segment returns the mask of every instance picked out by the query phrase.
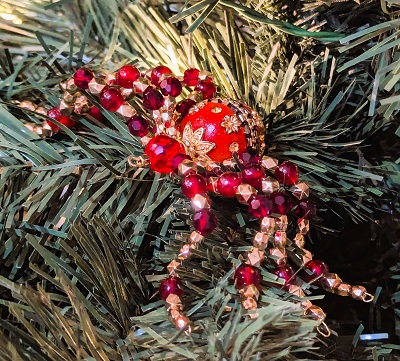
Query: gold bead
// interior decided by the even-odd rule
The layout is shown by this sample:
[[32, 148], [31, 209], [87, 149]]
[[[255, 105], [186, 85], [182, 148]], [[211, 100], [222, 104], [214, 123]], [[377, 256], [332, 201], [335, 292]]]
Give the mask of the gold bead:
[[266, 233], [262, 232], [257, 232], [255, 236], [254, 235], [253, 246], [258, 248], [261, 250], [265, 250], [268, 244], [269, 237]]
[[161, 109], [165, 111], [173, 111], [175, 108], [176, 103], [176, 99], [174, 97], [170, 96], [165, 96], [164, 99], [163, 104]]
[[309, 186], [305, 183], [298, 183], [294, 185], [290, 190], [295, 197], [300, 200], [301, 199], [309, 197]]
[[351, 285], [350, 285], [346, 283], [341, 283], [337, 285], [333, 290], [336, 294], [343, 296], [347, 296], [350, 294], [351, 290]]
[[180, 316], [181, 314], [179, 310], [174, 309], [170, 309], [169, 312], [170, 317], [173, 321], [174, 320]]
[[186, 316], [182, 315], [181, 315], [174, 319], [173, 320], [174, 323], [178, 329], [183, 330], [187, 329], [187, 328], [189, 324], [189, 320]]
[[298, 222], [299, 232], [304, 235], [304, 234], [308, 233], [310, 227], [309, 222], [309, 220], [303, 219], [299, 219]]
[[197, 248], [197, 247], [204, 238], [200, 233], [196, 231], [192, 231], [189, 238], [192, 248]]
[[236, 162], [232, 157], [231, 159], [227, 159], [222, 162], [222, 163], [225, 167], [233, 169], [235, 167], [236, 163]]
[[92, 105], [89, 101], [86, 96], [82, 95], [81, 95], [77, 97], [74, 104], [74, 112], [77, 114], [84, 114], [88, 113], [93, 106]]
[[310, 251], [309, 251], [305, 249], [303, 249], [304, 253], [302, 256], [302, 260], [303, 264], [305, 264], [312, 260], [313, 258], [313, 257]]
[[250, 297], [249, 298], [245, 298], [242, 302], [242, 306], [247, 310], [253, 310], [257, 309], [257, 302], [254, 298]]
[[136, 111], [129, 103], [125, 102], [121, 105], [116, 112], [117, 115], [123, 120], [127, 121], [137, 113]]
[[301, 287], [300, 287], [297, 285], [289, 285], [289, 290], [288, 288], [289, 293], [290, 293], [300, 298], [303, 298], [305, 296], [304, 292]]
[[263, 251], [256, 247], [253, 247], [251, 252], [248, 252], [247, 257], [247, 263], [253, 266], [258, 267], [260, 266], [264, 259], [264, 251]]
[[350, 293], [352, 298], [358, 300], [363, 300], [365, 296], [366, 292], [366, 291], [365, 287], [358, 285], [356, 285], [351, 287], [351, 293]]
[[342, 283], [342, 281], [340, 277], [335, 273], [326, 273], [322, 276], [321, 281], [322, 287], [326, 290], [331, 292], [335, 292], [332, 290], [338, 286], [338, 285]]
[[311, 306], [305, 310], [304, 314], [307, 315], [311, 316], [314, 320], [316, 320], [320, 322], [324, 321], [326, 317], [326, 315], [322, 309], [319, 306], [313, 305]]
[[255, 188], [248, 184], [242, 184], [240, 185], [239, 185], [236, 192], [239, 202], [243, 203], [247, 203], [251, 196], [257, 194], [257, 190]]
[[107, 85], [105, 79], [101, 78], [94, 77], [88, 84], [88, 92], [94, 95], [100, 95], [100, 94], [106, 86]]
[[75, 101], [76, 97], [76, 95], [74, 94], [72, 94], [66, 91], [67, 92], [64, 92], [63, 96], [63, 100], [64, 100], [66, 104], [73, 105]]
[[191, 248], [190, 245], [186, 244], [185, 245], [181, 247], [180, 252], [178, 256], [179, 261], [180, 260], [184, 260], [190, 257], [191, 252]]
[[273, 170], [278, 167], [278, 160], [275, 159], [267, 156], [263, 156], [261, 163], [264, 168], [272, 171]]
[[187, 98], [195, 101], [196, 103], [202, 101], [203, 99], [202, 93], [195, 91], [191, 93], [190, 93]]
[[181, 176], [185, 175], [190, 172], [198, 170], [197, 169], [197, 167], [196, 167], [194, 162], [188, 159], [186, 159], [178, 165], [178, 171]]
[[270, 249], [270, 254], [275, 261], [278, 265], [287, 263], [286, 262], [287, 258], [286, 250], [283, 248], [282, 249], [280, 248], [275, 247], [275, 248]]
[[174, 294], [169, 294], [165, 301], [169, 310], [169, 308], [174, 309], [178, 309], [183, 306], [180, 298], [178, 295]]
[[264, 177], [266, 178], [262, 178], [262, 187], [261, 187], [263, 192], [269, 194], [279, 189], [279, 182], [275, 179], [271, 177]]
[[64, 100], [61, 100], [58, 106], [59, 109], [61, 114], [65, 116], [68, 116], [72, 114], [74, 110], [74, 106], [72, 105], [67, 104]]
[[261, 219], [260, 229], [261, 231], [266, 233], [271, 234], [275, 231], [275, 219], [270, 217], [265, 217]]
[[71, 78], [65, 83], [65, 90], [70, 93], [73, 94], [77, 92], [78, 91], [78, 87], [75, 85], [74, 80], [75, 79]]
[[129, 157], [127, 163], [128, 161], [129, 166], [134, 167], [144, 167], [150, 164], [149, 157], [145, 154], [136, 157], [132, 156]]
[[275, 231], [274, 241], [275, 247], [284, 248], [286, 248], [285, 247], [287, 240], [287, 236], [286, 232], [281, 231], [277, 231], [276, 233]]
[[40, 114], [43, 115], [47, 115], [47, 110], [43, 107], [37, 107], [35, 111], [35, 112]]
[[175, 273], [176, 269], [181, 265], [181, 263], [175, 260], [174, 260], [172, 261], [171, 261], [167, 267], [168, 272], [171, 274], [171, 275]]
[[287, 229], [288, 223], [288, 219], [286, 215], [283, 215], [278, 218], [275, 219], [275, 224], [276, 230], [282, 231], [286, 231]]
[[244, 297], [248, 298], [252, 298], [257, 299], [259, 296], [259, 291], [257, 287], [253, 284], [252, 285], [246, 286], [239, 290], [239, 291]]
[[211, 207], [211, 201], [207, 194], [197, 194], [192, 198], [191, 199], [191, 203], [192, 209], [196, 212], [205, 209], [210, 209]]
[[133, 82], [134, 89], [139, 93], [143, 93], [150, 85], [150, 80], [146, 78], [140, 77], [136, 80], [138, 81]]
[[295, 244], [300, 248], [304, 248], [305, 242], [303, 234], [299, 233], [297, 233], [294, 239]]

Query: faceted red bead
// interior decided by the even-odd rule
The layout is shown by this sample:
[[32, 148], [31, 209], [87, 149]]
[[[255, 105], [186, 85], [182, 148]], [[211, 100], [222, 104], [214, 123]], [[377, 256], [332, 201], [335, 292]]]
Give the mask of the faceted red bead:
[[287, 289], [290, 284], [293, 284], [294, 280], [294, 272], [293, 268], [289, 265], [285, 264], [284, 264], [277, 266], [272, 272], [280, 278], [281, 278], [285, 280], [285, 289]]
[[261, 158], [259, 155], [255, 154], [253, 150], [251, 148], [247, 148], [243, 153], [239, 155], [239, 158], [245, 166], [249, 165], [250, 164], [260, 164], [261, 160]]
[[196, 103], [194, 100], [190, 99], [185, 99], [181, 101], [176, 105], [176, 111], [180, 113], [182, 118], [184, 118], [188, 113], [190, 108], [196, 104]]
[[92, 107], [89, 112], [88, 115], [89, 115], [99, 121], [103, 121], [104, 119], [104, 117], [99, 108], [95, 107]]
[[308, 262], [307, 262], [304, 267], [306, 271], [306, 278], [308, 282], [312, 281], [316, 278], [324, 274], [329, 272], [329, 268], [328, 267], [323, 261], [319, 260], [312, 260]]
[[135, 136], [139, 137], [143, 137], [147, 135], [149, 131], [149, 124], [147, 120], [143, 117], [139, 115], [135, 115], [129, 119], [127, 125], [130, 133]]
[[193, 198], [196, 194], [201, 194], [206, 192], [206, 181], [202, 175], [198, 174], [189, 174], [183, 178], [181, 188], [184, 195], [189, 198]]
[[164, 98], [160, 91], [151, 87], [149, 87], [144, 91], [143, 96], [143, 104], [147, 109], [152, 110], [157, 110], [163, 105], [164, 99]]
[[159, 173], [166, 174], [173, 172], [174, 168], [172, 161], [173, 158], [179, 154], [184, 154], [185, 152], [183, 145], [176, 140], [172, 138], [165, 135], [157, 135], [150, 140], [145, 149], [145, 154], [149, 157], [150, 165], [151, 169]]
[[199, 80], [199, 75], [200, 71], [198, 69], [194, 68], [190, 68], [190, 69], [185, 70], [183, 80], [186, 85], [189, 86], [196, 86]]
[[114, 112], [118, 110], [124, 102], [124, 98], [120, 90], [113, 88], [109, 87], [105, 87], [100, 94], [100, 104], [107, 110]]
[[293, 162], [289, 161], [285, 161], [275, 169], [275, 177], [279, 182], [280, 183], [285, 185], [288, 186], [295, 184], [298, 180], [299, 176], [299, 170], [298, 168]]
[[310, 199], [306, 198], [300, 201], [297, 205], [294, 211], [295, 214], [298, 218], [309, 219], [315, 215], [317, 210], [315, 205]]
[[140, 73], [138, 69], [135, 67], [131, 65], [125, 65], [118, 70], [116, 74], [116, 83], [120, 86], [128, 89], [132, 89], [134, 87], [133, 83], [140, 77]]
[[173, 168], [173, 172], [176, 174], [178, 174], [178, 167], [184, 160], [191, 159], [188, 155], [183, 153], [179, 153], [172, 158], [171, 163]]
[[162, 299], [166, 300], [170, 294], [174, 294], [180, 297], [184, 296], [184, 292], [180, 278], [175, 276], [172, 276], [166, 279], [165, 279], [160, 282], [159, 292]]
[[[60, 111], [58, 107], [53, 107], [47, 111], [47, 116], [58, 121], [60, 123], [64, 125], [69, 128], [75, 127], [76, 123], [73, 119], [68, 116], [63, 116]], [[54, 131], [59, 131], [60, 129], [57, 125], [50, 121], [47, 121], [48, 124], [50, 128]]]
[[251, 196], [248, 202], [249, 208], [249, 213], [252, 217], [257, 218], [263, 218], [267, 216], [272, 215], [271, 214], [273, 210], [273, 204], [272, 200], [268, 197], [264, 195], [255, 195]]
[[242, 182], [241, 177], [239, 174], [232, 172], [225, 172], [218, 177], [217, 186], [216, 186], [218, 193], [226, 197], [235, 197], [236, 195], [236, 191], [238, 187]]
[[62, 115], [60, 109], [58, 107], [54, 107], [47, 110], [47, 116], [53, 119], [54, 119], [58, 120]]
[[87, 89], [88, 87], [89, 82], [94, 78], [94, 74], [89, 69], [85, 68], [80, 68], [75, 72], [73, 77], [74, 79], [74, 83], [78, 88], [83, 89]]
[[217, 219], [215, 215], [208, 209], [204, 209], [195, 213], [193, 217], [193, 221], [194, 227], [200, 234], [205, 235], [209, 234], [210, 233], [216, 228], [217, 224]]
[[285, 215], [289, 213], [292, 208], [292, 201], [290, 197], [290, 196], [285, 193], [281, 192], [273, 192], [270, 196], [271, 201], [272, 199], [273, 205], [273, 213], [276, 213], [281, 215]]
[[180, 95], [182, 91], [182, 85], [180, 81], [175, 77], [171, 76], [161, 81], [159, 86], [163, 95], [168, 96], [176, 97]]
[[243, 264], [237, 268], [234, 275], [236, 289], [237, 288], [239, 289], [245, 286], [254, 285], [259, 288], [261, 281], [261, 274], [258, 268], [255, 267], [250, 265]]
[[266, 173], [265, 174], [265, 169], [259, 165], [255, 164], [251, 164], [249, 165], [248, 165], [243, 169], [241, 174], [243, 183], [245, 183], [249, 184], [256, 189], [261, 188], [262, 182], [262, 178], [265, 177]]
[[153, 70], [152, 70], [150, 78], [151, 78], [151, 83], [156, 86], [159, 86], [161, 79], [163, 75], [167, 75], [172, 74], [172, 70], [165, 66], [161, 66], [154, 67]]
[[210, 99], [214, 97], [216, 95], [217, 89], [216, 85], [210, 80], [208, 79], [206, 80], [199, 81], [195, 88], [195, 90], [200, 92], [203, 96], [204, 99]]

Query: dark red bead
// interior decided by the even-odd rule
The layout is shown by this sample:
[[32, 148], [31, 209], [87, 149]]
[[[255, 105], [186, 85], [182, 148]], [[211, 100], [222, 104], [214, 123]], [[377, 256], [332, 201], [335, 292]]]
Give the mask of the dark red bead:
[[285, 215], [289, 213], [292, 208], [293, 205], [290, 196], [283, 192], [273, 192], [270, 196], [271, 201], [272, 199], [273, 205], [273, 213], [276, 213], [281, 215]]
[[135, 115], [129, 119], [127, 125], [130, 133], [135, 136], [139, 137], [143, 137], [147, 135], [149, 131], [149, 124], [147, 120], [143, 117], [139, 115]]
[[190, 108], [196, 104], [196, 103], [194, 100], [190, 99], [185, 99], [181, 101], [176, 105], [176, 111], [180, 113], [182, 118], [184, 118], [188, 113]]
[[102, 121], [104, 120], [104, 117], [99, 108], [95, 107], [92, 107], [89, 112], [88, 115], [89, 115], [97, 120], [101, 122]]
[[235, 197], [236, 195], [236, 191], [238, 187], [242, 182], [241, 177], [239, 174], [232, 172], [225, 172], [218, 177], [217, 186], [216, 186], [218, 193], [226, 197]]
[[239, 289], [245, 286], [254, 285], [259, 288], [261, 281], [261, 274], [258, 268], [255, 267], [250, 265], [243, 264], [237, 268], [234, 275], [236, 289], [237, 288]]
[[243, 165], [248, 166], [246, 165], [253, 164], [260, 164], [261, 162], [261, 158], [259, 155], [255, 154], [253, 150], [251, 148], [246, 150], [241, 154], [239, 155], [239, 159], [242, 161]]
[[114, 112], [118, 110], [124, 102], [124, 98], [120, 90], [113, 88], [109, 87], [105, 87], [100, 94], [100, 104], [107, 110]]
[[257, 218], [263, 218], [267, 216], [272, 215], [271, 214], [273, 210], [273, 204], [272, 200], [268, 197], [264, 195], [252, 195], [248, 201], [249, 209], [249, 213], [252, 217]]
[[162, 299], [165, 300], [167, 299], [169, 295], [173, 294], [178, 296], [181, 297], [184, 295], [184, 291], [182, 285], [182, 283], [179, 277], [172, 276], [166, 279], [165, 279], [160, 282], [159, 292]]
[[89, 82], [94, 78], [94, 74], [89, 69], [85, 68], [80, 68], [75, 72], [73, 77], [74, 79], [74, 83], [78, 88], [83, 89], [87, 89], [88, 87]]
[[312, 260], [308, 262], [307, 262], [304, 267], [306, 271], [306, 278], [308, 282], [310, 282], [322, 275], [329, 272], [329, 268], [328, 267], [323, 261], [319, 260]]
[[168, 75], [172, 74], [172, 70], [165, 66], [161, 66], [154, 67], [153, 70], [152, 70], [150, 78], [151, 78], [151, 83], [156, 86], [159, 86], [161, 79], [163, 75]]
[[180, 153], [176, 155], [171, 159], [171, 162], [174, 174], [178, 174], [178, 168], [179, 164], [181, 164], [184, 160], [191, 159], [189, 155], [182, 153]]
[[300, 201], [294, 211], [295, 215], [299, 218], [308, 219], [312, 218], [316, 213], [317, 210], [315, 205], [310, 199], [306, 198]]
[[265, 174], [265, 169], [259, 165], [255, 164], [251, 164], [249, 165], [248, 165], [243, 169], [241, 174], [243, 183], [245, 183], [249, 184], [256, 189], [261, 188], [262, 182], [262, 178], [265, 177], [266, 173]]
[[[76, 123], [73, 119], [68, 116], [66, 116], [62, 115], [58, 107], [53, 107], [47, 111], [47, 116], [58, 121], [60, 123], [64, 125], [69, 128], [75, 127]], [[48, 124], [50, 128], [54, 131], [58, 131], [61, 129], [57, 125], [50, 121], [47, 121]]]
[[217, 224], [217, 219], [215, 215], [208, 209], [204, 209], [195, 213], [193, 217], [193, 221], [194, 227], [200, 234], [205, 235], [209, 234], [210, 233], [216, 228]]
[[168, 174], [174, 171], [174, 166], [172, 163], [172, 159], [179, 154], [184, 154], [185, 152], [183, 145], [176, 140], [168, 136], [164, 135], [157, 135], [150, 140], [145, 149], [145, 154], [149, 157], [150, 165], [151, 169], [159, 173]]
[[118, 70], [116, 74], [116, 83], [120, 86], [128, 89], [132, 89], [134, 87], [133, 83], [140, 77], [140, 73], [138, 69], [135, 67], [131, 65], [125, 65]]
[[203, 96], [204, 99], [209, 99], [213, 98], [216, 94], [217, 92], [217, 88], [215, 84], [210, 80], [206, 79], [208, 80], [203, 80], [198, 82], [197, 86], [195, 88], [196, 91], [200, 92]]
[[194, 68], [190, 68], [190, 69], [185, 70], [183, 80], [186, 85], [189, 86], [196, 86], [199, 80], [199, 75], [200, 71], [198, 69]]
[[176, 78], [171, 76], [161, 81], [159, 86], [163, 95], [168, 96], [176, 97], [180, 95], [182, 91], [182, 85], [180, 81]]
[[278, 266], [272, 272], [280, 278], [281, 278], [285, 280], [285, 289], [288, 289], [289, 285], [294, 283], [294, 271], [292, 267], [289, 265], [283, 264]]
[[275, 169], [275, 177], [279, 182], [279, 183], [283, 184], [287, 186], [290, 186], [294, 184], [298, 181], [299, 176], [299, 172], [298, 168], [293, 162], [289, 161], [285, 161]]
[[181, 188], [184, 195], [189, 198], [193, 198], [196, 194], [201, 194], [206, 192], [206, 181], [202, 175], [198, 174], [190, 174], [188, 175], [187, 175], [183, 178]]
[[53, 119], [58, 120], [62, 115], [60, 109], [58, 107], [54, 107], [47, 110], [47, 116]]
[[157, 110], [163, 105], [164, 99], [164, 98], [160, 91], [152, 87], [149, 87], [144, 91], [143, 96], [143, 104], [147, 109], [152, 110]]

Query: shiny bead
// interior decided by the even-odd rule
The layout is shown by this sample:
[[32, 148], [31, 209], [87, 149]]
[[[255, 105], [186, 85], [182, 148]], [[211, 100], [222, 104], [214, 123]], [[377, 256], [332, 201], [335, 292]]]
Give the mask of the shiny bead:
[[272, 171], [276, 169], [278, 165], [278, 160], [275, 159], [267, 156], [263, 156], [263, 157], [261, 161], [262, 166], [266, 169]]
[[253, 284], [250, 285], [244, 287], [238, 291], [244, 296], [244, 297], [249, 298], [257, 299], [259, 295], [259, 291], [257, 287]]
[[179, 316], [173, 320], [173, 321], [175, 325], [178, 329], [183, 330], [187, 329], [189, 326], [189, 320], [186, 316], [182, 315]]
[[124, 103], [124, 98], [120, 90], [114, 88], [106, 87], [105, 87], [101, 93], [100, 96], [100, 104], [107, 110], [114, 112], [118, 110], [120, 106]]
[[270, 234], [274, 232], [275, 230], [275, 224], [276, 222], [274, 218], [270, 217], [263, 217], [261, 221], [261, 226], [260, 230], [263, 232]]
[[183, 175], [187, 175], [189, 174], [196, 173], [197, 169], [196, 164], [189, 158], [190, 159], [183, 160], [178, 166], [178, 174]]
[[211, 207], [211, 201], [207, 194], [197, 194], [191, 199], [191, 203], [192, 209], [196, 212], [205, 209], [210, 209]]
[[287, 229], [288, 223], [288, 219], [286, 215], [283, 215], [278, 218], [275, 219], [275, 222], [276, 230], [282, 231], [286, 231]]
[[244, 152], [239, 155], [239, 158], [243, 164], [245, 166], [253, 164], [259, 164], [261, 160], [260, 156], [258, 154], [257, 155], [253, 149], [248, 147]]
[[[182, 153], [178, 153], [178, 154], [174, 156], [171, 160], [171, 163], [173, 168], [173, 172], [176, 174], [180, 173], [179, 172], [179, 168], [180, 164], [184, 162], [186, 160], [191, 161], [190, 157], [186, 154]], [[183, 174], [182, 172], [181, 174]]]
[[287, 260], [287, 253], [285, 249], [284, 248], [280, 248], [277, 247], [270, 249], [270, 254], [271, 256], [278, 265], [283, 264], [285, 264]]
[[299, 232], [304, 235], [308, 233], [310, 227], [309, 220], [303, 219], [298, 219], [298, 224]]
[[33, 111], [35, 111], [36, 107], [36, 106], [33, 102], [26, 100], [25, 100], [21, 102], [20, 101], [19, 106], [20, 108], [27, 109]]
[[275, 172], [275, 176], [278, 181], [282, 184], [287, 185], [285, 186], [290, 186], [294, 184], [298, 181], [299, 173], [298, 167], [292, 162], [288, 161], [286, 161], [276, 168]]
[[304, 248], [305, 242], [303, 234], [299, 233], [297, 233], [294, 239], [295, 244], [300, 248]]
[[189, 239], [191, 244], [192, 245], [197, 247], [197, 245], [201, 243], [201, 242], [204, 238], [199, 232], [195, 231], [193, 231], [190, 235]]
[[[63, 116], [60, 111], [57, 107], [52, 107], [54, 108], [49, 109], [47, 113], [47, 116], [58, 121], [60, 123], [64, 125], [69, 128], [75, 127], [76, 123], [74, 120], [67, 116]], [[58, 126], [50, 121], [47, 121], [48, 126], [54, 131], [59, 131], [60, 129]]]
[[138, 69], [135, 67], [131, 65], [125, 65], [118, 70], [116, 74], [116, 83], [120, 86], [126, 88], [131, 89], [134, 87], [133, 83], [140, 77], [140, 73]]
[[174, 260], [172, 261], [171, 261], [169, 265], [168, 264], [167, 269], [170, 274], [174, 274], [176, 270], [181, 264], [181, 263], [175, 260]]
[[193, 219], [194, 228], [203, 236], [213, 232], [217, 225], [217, 219], [215, 215], [208, 209], [204, 209], [204, 210], [199, 211], [194, 214]]
[[261, 274], [259, 270], [255, 267], [249, 265], [243, 264], [236, 269], [234, 276], [236, 289], [237, 288], [239, 289], [245, 286], [254, 285], [259, 288], [261, 281]]
[[190, 108], [191, 108], [197, 103], [193, 100], [189, 99], [185, 99], [176, 104], [176, 111], [181, 114], [181, 117], [184, 118], [188, 113]]
[[217, 92], [217, 88], [215, 84], [210, 80], [202, 80], [204, 81], [199, 81], [195, 88], [196, 91], [200, 92], [203, 96], [204, 99], [209, 99], [213, 98], [216, 94]]
[[176, 97], [180, 95], [182, 91], [182, 85], [180, 81], [176, 78], [171, 76], [161, 81], [159, 86], [161, 91], [164, 96], [169, 96]]
[[271, 272], [281, 278], [285, 281], [284, 287], [288, 290], [288, 286], [294, 282], [294, 272], [293, 268], [289, 265], [285, 264], [280, 264]]
[[154, 68], [153, 69], [150, 76], [151, 82], [153, 85], [158, 86], [160, 85], [160, 80], [161, 82], [162, 78], [173, 73], [172, 72], [168, 67], [160, 65]]
[[260, 266], [264, 259], [264, 252], [258, 248], [257, 247], [253, 247], [251, 252], [248, 252], [247, 257], [247, 263], [253, 266], [258, 267]]
[[243, 182], [249, 184], [255, 188], [257, 189], [261, 188], [262, 182], [262, 178], [266, 177], [265, 176], [265, 171], [260, 165], [254, 164], [252, 164], [247, 166], [242, 170], [241, 174]]
[[284, 248], [286, 244], [287, 240], [287, 236], [286, 232], [282, 231], [276, 231], [274, 237], [274, 243], [275, 247]]
[[268, 216], [272, 213], [273, 205], [273, 201], [272, 203], [271, 199], [266, 196], [262, 195], [255, 195], [250, 198], [248, 202], [249, 206], [249, 213], [252, 217], [257, 218], [262, 218]]
[[324, 273], [322, 277], [320, 282], [323, 288], [328, 291], [333, 292], [334, 292], [333, 289], [337, 287], [342, 281], [340, 277], [337, 274], [333, 273]]
[[139, 137], [143, 137], [147, 135], [149, 131], [149, 124], [147, 120], [143, 117], [140, 115], [135, 115], [129, 119], [127, 125], [130, 133], [134, 136]]
[[218, 177], [209, 177], [207, 181], [207, 191], [213, 192], [216, 193], [217, 191], [217, 185]]
[[304, 269], [306, 270], [306, 279], [309, 283], [310, 282], [324, 274], [329, 272], [329, 268], [328, 267], [323, 261], [319, 260], [312, 260], [310, 261], [304, 265]]
[[160, 284], [159, 292], [162, 299], [165, 300], [167, 299], [169, 295], [173, 294], [178, 296], [180, 297], [184, 295], [184, 291], [182, 287], [182, 283], [179, 277], [173, 276], [170, 277], [161, 281]]
[[261, 180], [261, 188], [264, 193], [270, 194], [278, 190], [279, 188], [279, 182], [273, 178], [271, 177], [266, 177]]
[[346, 283], [341, 283], [337, 285], [333, 290], [335, 293], [336, 294], [343, 296], [347, 296], [351, 293], [352, 287], [352, 286]]
[[64, 100], [61, 100], [58, 106], [59, 110], [60, 111], [62, 115], [67, 116], [71, 115], [74, 111], [74, 106], [72, 103], [71, 105], [66, 103]]
[[302, 288], [297, 285], [294, 284], [290, 284], [288, 287], [288, 292], [300, 298], [302, 298], [306, 295], [305, 294]]
[[307, 198], [302, 200], [297, 204], [297, 205], [294, 211], [295, 215], [299, 218], [309, 219], [315, 215], [316, 213], [316, 208], [314, 203], [308, 199]]
[[94, 75], [89, 69], [85, 68], [80, 68], [75, 72], [73, 77], [74, 81], [74, 83], [78, 88], [83, 89], [87, 89], [90, 81], [93, 79]]
[[198, 174], [191, 174], [187, 175], [183, 178], [181, 186], [182, 192], [186, 197], [191, 198], [195, 196], [197, 194], [205, 193], [206, 191], [206, 181], [202, 175]]
[[189, 257], [191, 253], [191, 249], [190, 245], [189, 245], [185, 244], [187, 245], [182, 246], [178, 255], [178, 259], [180, 260], [184, 260], [188, 258]]
[[248, 184], [240, 184], [238, 187], [236, 192], [239, 202], [243, 203], [247, 203], [251, 196], [257, 194], [257, 192], [255, 188]]
[[150, 110], [156, 110], [160, 109], [163, 104], [164, 98], [160, 91], [157, 90], [152, 87], [149, 87], [144, 91], [143, 96], [143, 106]]
[[312, 306], [312, 305], [311, 301], [307, 300], [305, 300], [301, 302], [300, 305], [303, 310], [305, 310]]
[[187, 86], [196, 86], [199, 80], [199, 75], [200, 71], [198, 69], [194, 68], [189, 68], [191, 69], [188, 69], [184, 72], [183, 81]]
[[173, 310], [182, 310], [182, 302], [179, 296], [176, 294], [170, 293], [172, 294], [169, 294], [165, 301], [167, 305], [167, 309], [168, 311]]
[[88, 87], [88, 92], [89, 92], [94, 95], [99, 95], [107, 85], [105, 80], [102, 78], [97, 78], [95, 77], [89, 82]]
[[350, 294], [353, 299], [359, 300], [363, 300], [365, 296], [367, 291], [366, 291], [365, 287], [357, 285], [351, 287], [351, 291]]
[[136, 93], [140, 94], [144, 92], [150, 85], [151, 84], [149, 80], [147, 78], [143, 78], [141, 77], [133, 83], [133, 89]]
[[236, 193], [238, 187], [242, 182], [240, 175], [236, 173], [232, 172], [226, 172], [224, 173], [218, 177], [217, 186], [217, 190], [222, 196], [229, 197], [233, 197], [237, 194]]
[[102, 121], [104, 120], [104, 117], [99, 108], [95, 107], [92, 107], [89, 112], [88, 115], [101, 122]]
[[304, 254], [302, 256], [302, 262], [303, 264], [307, 264], [308, 262], [312, 261], [313, 257], [312, 253], [309, 251], [305, 249], [303, 249]]
[[257, 232], [255, 236], [254, 235], [253, 246], [258, 248], [261, 250], [265, 250], [268, 244], [269, 236], [263, 232]]
[[129, 121], [135, 114], [136, 116], [136, 111], [128, 102], [124, 102], [118, 109], [116, 112], [119, 117], [123, 120], [125, 121]]
[[274, 192], [269, 196], [273, 203], [273, 213], [276, 213], [282, 215], [286, 215], [292, 208], [292, 201], [290, 197], [285, 193], [281, 192]]
[[253, 298], [251, 297], [247, 297], [249, 298], [245, 298], [242, 302], [242, 305], [244, 309], [249, 310], [253, 310], [257, 309], [257, 301]]
[[307, 315], [311, 316], [311, 318], [320, 322], [324, 321], [326, 317], [326, 316], [322, 309], [319, 307], [315, 305], [313, 305], [311, 306], [305, 310], [305, 315]]
[[298, 183], [294, 185], [290, 190], [294, 196], [298, 199], [303, 199], [308, 197], [309, 195], [309, 186], [305, 183]]

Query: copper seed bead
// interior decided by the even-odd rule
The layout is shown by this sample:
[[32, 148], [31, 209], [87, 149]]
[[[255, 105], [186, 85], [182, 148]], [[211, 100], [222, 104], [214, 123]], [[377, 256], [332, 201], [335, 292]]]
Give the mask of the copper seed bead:
[[326, 315], [322, 309], [319, 306], [313, 305], [306, 309], [305, 311], [305, 315], [310, 315], [313, 319], [318, 321], [321, 322], [325, 320], [326, 316]]
[[351, 291], [351, 285], [350, 285], [346, 283], [341, 283], [336, 287], [335, 286], [334, 291], [337, 295], [344, 296], [349, 296], [349, 295]]
[[322, 276], [321, 283], [323, 288], [328, 291], [333, 292], [335, 292], [332, 290], [338, 286], [338, 285], [342, 283], [342, 281], [340, 277], [337, 274], [333, 273], [326, 273]]
[[366, 291], [365, 287], [357, 285], [351, 287], [351, 297], [357, 300], [362, 300], [364, 297], [366, 293]]

